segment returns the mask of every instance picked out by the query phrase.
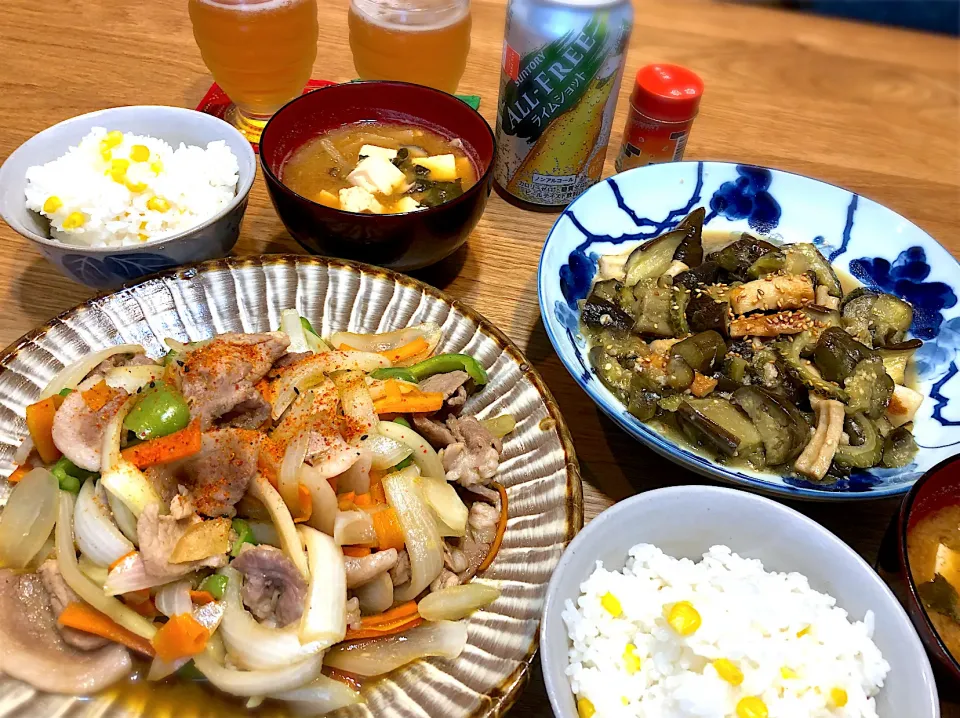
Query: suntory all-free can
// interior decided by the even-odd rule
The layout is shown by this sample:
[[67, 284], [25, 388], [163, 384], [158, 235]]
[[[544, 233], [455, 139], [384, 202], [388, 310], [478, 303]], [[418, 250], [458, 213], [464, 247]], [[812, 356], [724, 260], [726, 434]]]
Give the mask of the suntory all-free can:
[[508, 6], [502, 60], [496, 134], [497, 148], [493, 179], [499, 193], [516, 204], [530, 209], [559, 210], [600, 178], [606, 153], [634, 14], [629, 0], [511, 0]]

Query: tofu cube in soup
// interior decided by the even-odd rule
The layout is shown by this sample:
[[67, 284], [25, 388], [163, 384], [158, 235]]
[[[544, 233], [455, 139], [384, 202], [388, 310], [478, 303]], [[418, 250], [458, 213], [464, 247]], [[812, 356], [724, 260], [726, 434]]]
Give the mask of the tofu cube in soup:
[[346, 178], [353, 186], [360, 187], [370, 193], [380, 193], [386, 195], [392, 194], [399, 188], [406, 183], [406, 178], [403, 172], [392, 164], [390, 160], [380, 156], [369, 156], [359, 162], [356, 167]]
[[352, 187], [344, 189], [340, 189], [339, 196], [340, 209], [350, 212], [381, 214], [383, 213], [383, 207], [372, 194], [362, 187]]
[[408, 212], [417, 210], [422, 208], [420, 204], [416, 200], [409, 196], [404, 196], [398, 201], [396, 203], [394, 207], [395, 212]]
[[379, 157], [388, 160], [392, 160], [397, 156], [398, 150], [374, 145], [364, 144], [359, 151], [359, 158], [370, 157]]
[[425, 168], [429, 170], [429, 179], [436, 181], [454, 181], [457, 177], [457, 165], [456, 160], [453, 154], [442, 155], [411, 159], [413, 164]]

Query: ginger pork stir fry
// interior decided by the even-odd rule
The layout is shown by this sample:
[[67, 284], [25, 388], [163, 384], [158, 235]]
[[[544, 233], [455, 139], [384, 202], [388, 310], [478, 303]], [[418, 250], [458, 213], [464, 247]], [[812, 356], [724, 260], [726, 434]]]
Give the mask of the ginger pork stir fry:
[[441, 338], [438, 326], [422, 325], [382, 335], [333, 334], [327, 344], [293, 310], [286, 311], [279, 332], [223, 335], [188, 345], [168, 341], [172, 351], [155, 362], [137, 345], [118, 345], [62, 369], [27, 411], [29, 437], [19, 451], [13, 491], [0, 518], [0, 670], [45, 691], [87, 695], [135, 673], [134, 657], [151, 661], [142, 672], [148, 681], [204, 679], [220, 690], [256, 704], [265, 699], [292, 702], [303, 713], [318, 715], [362, 700], [358, 682], [425, 656], [457, 657], [466, 644], [465, 616], [497, 599], [498, 589], [470, 581], [496, 556], [507, 522], [506, 492], [496, 481], [503, 437], [515, 428], [508, 414], [484, 421], [461, 413], [471, 393], [483, 390], [488, 374], [471, 355], [433, 353]]
[[747, 234], [714, 252], [704, 253], [703, 209], [697, 209], [673, 229], [627, 253], [601, 257], [598, 279], [580, 309], [583, 332], [590, 342], [590, 362], [602, 381], [640, 421], [655, 421], [670, 434], [674, 431], [723, 460], [745, 462], [754, 467], [790, 471], [812, 481], [829, 481], [872, 466], [899, 467], [908, 464], [917, 450], [910, 428], [923, 396], [908, 386], [908, 363], [921, 341], [905, 338], [913, 319], [913, 308], [901, 299], [861, 287], [845, 293], [834, 270], [812, 243], [776, 245]]

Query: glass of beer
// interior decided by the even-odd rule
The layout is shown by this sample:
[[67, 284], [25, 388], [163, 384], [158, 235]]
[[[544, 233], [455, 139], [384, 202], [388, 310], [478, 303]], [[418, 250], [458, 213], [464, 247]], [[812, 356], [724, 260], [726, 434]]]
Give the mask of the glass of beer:
[[471, 19], [469, 0], [351, 0], [348, 18], [350, 44], [357, 73], [362, 79], [405, 81], [432, 87], [451, 93], [455, 91], [465, 69], [470, 43]]
[[189, 11], [195, 38], [204, 61], [216, 81], [233, 102], [225, 117], [252, 142], [258, 142], [263, 127], [272, 114], [284, 104], [301, 93], [310, 77], [317, 51], [318, 25], [316, 0], [189, 0]]

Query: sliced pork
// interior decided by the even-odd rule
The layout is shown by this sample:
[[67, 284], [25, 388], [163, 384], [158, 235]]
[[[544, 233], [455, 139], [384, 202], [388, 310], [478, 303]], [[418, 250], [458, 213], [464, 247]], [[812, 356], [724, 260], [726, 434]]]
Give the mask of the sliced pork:
[[[49, 598], [53, 614], [58, 617], [69, 603], [82, 603], [80, 597], [67, 585], [59, 571], [59, 567], [56, 559], [49, 559], [40, 566], [38, 573]], [[97, 650], [110, 642], [99, 636], [57, 624], [59, 632], [64, 641], [75, 648], [85, 651]]]
[[435, 449], [442, 449], [456, 442], [456, 438], [452, 432], [445, 423], [426, 415], [417, 414], [412, 415], [413, 428], [431, 444]]
[[97, 692], [126, 677], [132, 671], [132, 664], [128, 651], [115, 643], [93, 651], [75, 650], [63, 640], [56, 627], [56, 620], [42, 580], [37, 574], [18, 574], [10, 570], [0, 570], [0, 671], [29, 684], [38, 690], [64, 694], [87, 695]]
[[173, 579], [203, 568], [220, 568], [226, 565], [227, 561], [226, 555], [213, 556], [203, 560], [180, 563], [171, 563], [169, 559], [175, 547], [191, 525], [202, 520], [195, 515], [179, 520], [169, 515], [159, 515], [160, 504], [151, 504], [146, 507], [137, 522], [137, 532], [140, 553], [147, 573], [158, 578]]
[[470, 380], [470, 376], [465, 372], [460, 370], [446, 373], [434, 375], [420, 382], [419, 387], [422, 392], [429, 392], [442, 393], [447, 408], [454, 409], [461, 407], [465, 404], [468, 392], [466, 386]]
[[479, 501], [471, 505], [468, 516], [466, 535], [458, 539], [446, 539], [444, 549], [444, 569], [431, 586], [431, 590], [436, 590], [468, 581], [472, 578], [488, 554], [496, 535], [500, 512], [496, 506]]
[[178, 466], [176, 471], [177, 481], [189, 490], [192, 502], [198, 512], [206, 516], [217, 517], [223, 516], [232, 517], [236, 514], [234, 507], [245, 494], [258, 469], [258, 457], [263, 436], [260, 432], [246, 429], [222, 428], [203, 433], [201, 451]]
[[457, 441], [440, 451], [440, 456], [448, 481], [459, 483], [463, 486], [486, 485], [496, 476], [503, 444], [473, 416], [450, 417], [446, 423]]
[[202, 429], [208, 429], [218, 418], [235, 410], [237, 406], [250, 402], [256, 403], [259, 393], [254, 385], [265, 376], [273, 363], [286, 352], [290, 339], [280, 331], [261, 334], [239, 334], [231, 333], [220, 335], [208, 344], [189, 352], [175, 363], [181, 389], [191, 408], [191, 415], [200, 420]]
[[101, 468], [101, 452], [104, 431], [111, 418], [116, 415], [122, 405], [129, 395], [123, 389], [110, 389], [111, 397], [98, 409], [90, 408], [82, 393], [99, 383], [104, 378], [100, 375], [94, 375], [80, 384], [77, 390], [70, 393], [55, 414], [52, 432], [54, 443], [63, 454], [77, 466], [88, 471], [99, 472]]
[[230, 566], [244, 575], [244, 583], [241, 593], [243, 602], [255, 617], [262, 621], [271, 621], [278, 627], [284, 627], [298, 620], [303, 613], [307, 587], [305, 580], [291, 560], [279, 549], [267, 545], [245, 548]]

